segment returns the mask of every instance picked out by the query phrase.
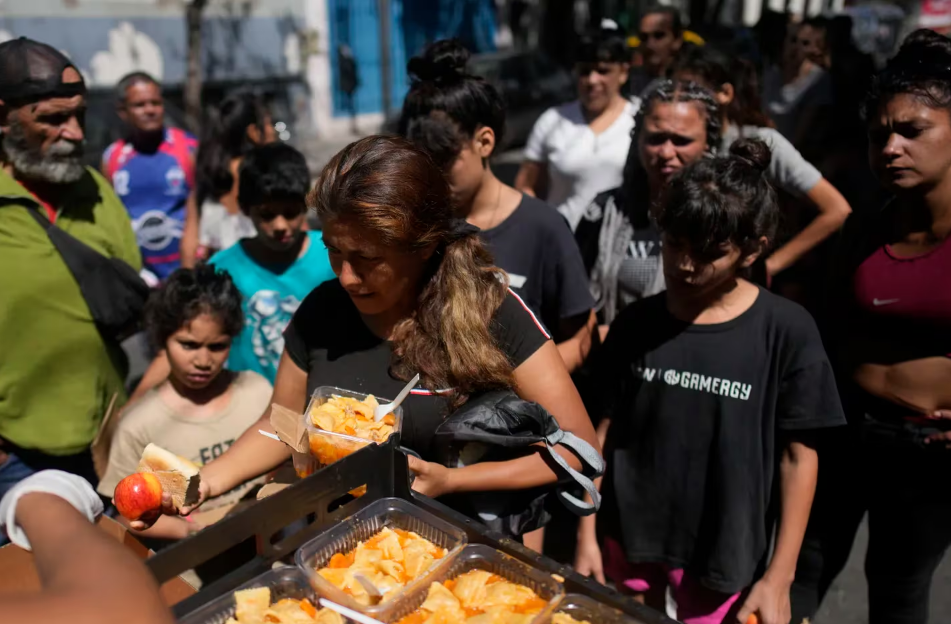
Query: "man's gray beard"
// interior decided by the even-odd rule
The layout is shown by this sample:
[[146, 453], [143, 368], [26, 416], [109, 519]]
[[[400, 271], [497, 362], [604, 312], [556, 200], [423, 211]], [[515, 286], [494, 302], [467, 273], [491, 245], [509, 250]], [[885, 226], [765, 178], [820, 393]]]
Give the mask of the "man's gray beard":
[[32, 180], [54, 184], [68, 184], [76, 182], [81, 179], [85, 172], [82, 144], [59, 140], [51, 146], [47, 154], [43, 154], [38, 147], [31, 146], [19, 121], [11, 120], [9, 131], [2, 136], [2, 146], [5, 157], [19, 177]]

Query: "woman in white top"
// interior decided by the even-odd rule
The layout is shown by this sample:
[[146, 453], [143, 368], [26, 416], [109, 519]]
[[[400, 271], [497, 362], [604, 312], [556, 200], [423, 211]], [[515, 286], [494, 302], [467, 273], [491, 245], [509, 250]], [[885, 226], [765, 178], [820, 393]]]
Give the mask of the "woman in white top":
[[603, 28], [600, 32], [582, 39], [575, 66], [578, 82], [578, 100], [549, 109], [536, 122], [525, 149], [525, 159], [518, 173], [515, 184], [517, 189], [529, 195], [543, 195], [542, 189], [547, 189], [546, 199], [567, 219], [572, 229], [576, 228], [584, 211], [598, 193], [620, 186], [625, 162], [630, 148], [636, 106], [621, 95], [621, 88], [628, 78], [628, 62], [629, 54], [625, 40], [616, 28]]

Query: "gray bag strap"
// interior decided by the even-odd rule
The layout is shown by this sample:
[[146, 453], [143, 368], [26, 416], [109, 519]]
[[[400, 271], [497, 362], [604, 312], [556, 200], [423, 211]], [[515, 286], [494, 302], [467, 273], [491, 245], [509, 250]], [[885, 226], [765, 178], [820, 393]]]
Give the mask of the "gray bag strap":
[[578, 498], [563, 488], [559, 488], [557, 492], [563, 503], [576, 514], [582, 516], [590, 515], [596, 512], [600, 505], [601, 497], [592, 479], [571, 467], [563, 457], [555, 451], [554, 446], [559, 444], [572, 450], [581, 460], [586, 467], [593, 471], [595, 478], [603, 474], [605, 465], [602, 457], [592, 446], [572, 433], [559, 429], [545, 439], [546, 447], [553, 460], [579, 485], [588, 493], [593, 502], [588, 503]]

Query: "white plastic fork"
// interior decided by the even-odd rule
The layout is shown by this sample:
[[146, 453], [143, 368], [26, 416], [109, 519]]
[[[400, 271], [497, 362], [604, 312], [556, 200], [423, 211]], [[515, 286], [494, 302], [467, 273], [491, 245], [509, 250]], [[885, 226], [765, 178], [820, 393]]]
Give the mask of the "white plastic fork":
[[376, 406], [374, 413], [374, 419], [378, 422], [384, 418], [388, 414], [393, 412], [403, 401], [418, 382], [421, 375], [417, 373], [400, 392], [392, 403]]
[[380, 621], [360, 613], [328, 600], [324, 598], [320, 598], [319, 603], [321, 606], [332, 610], [355, 622], [362, 624], [382, 624]]
[[360, 572], [356, 572], [352, 575], [364, 589], [370, 597], [374, 599], [378, 602], [382, 599], [383, 594], [369, 578]]

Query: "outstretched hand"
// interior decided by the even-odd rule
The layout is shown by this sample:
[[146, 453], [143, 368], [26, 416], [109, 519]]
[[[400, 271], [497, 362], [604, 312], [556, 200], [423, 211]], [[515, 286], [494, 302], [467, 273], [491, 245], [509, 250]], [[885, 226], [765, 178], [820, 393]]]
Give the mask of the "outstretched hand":
[[169, 493], [163, 493], [162, 501], [162, 505], [159, 509], [151, 511], [143, 515], [137, 520], [131, 521], [129, 525], [133, 530], [140, 531], [148, 530], [158, 519], [164, 515], [175, 516], [187, 516], [200, 506], [210, 496], [210, 485], [203, 478], [199, 483], [199, 496], [198, 500], [195, 504], [178, 508], [174, 504]]

